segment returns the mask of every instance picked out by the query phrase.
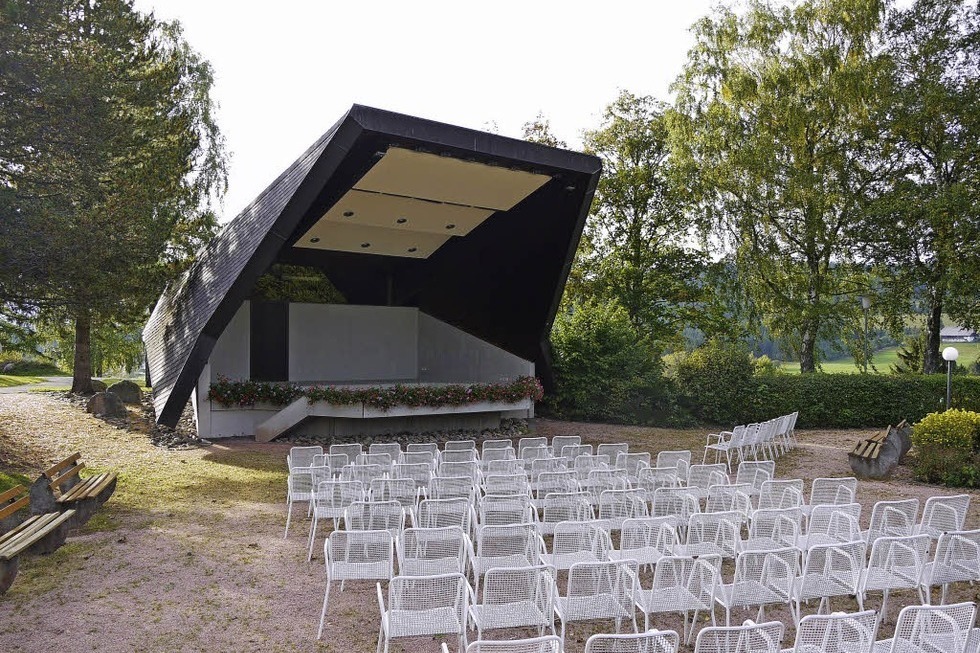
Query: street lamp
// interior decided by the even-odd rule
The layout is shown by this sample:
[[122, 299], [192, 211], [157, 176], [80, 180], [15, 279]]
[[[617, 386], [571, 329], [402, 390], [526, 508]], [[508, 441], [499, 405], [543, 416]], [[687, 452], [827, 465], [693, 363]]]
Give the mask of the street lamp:
[[864, 313], [864, 346], [865, 352], [863, 368], [864, 368], [864, 373], [867, 374], [868, 368], [868, 362], [870, 358], [870, 347], [868, 322], [869, 310], [871, 306], [871, 297], [864, 295], [866, 296], [861, 296], [861, 302]]
[[943, 359], [947, 361], [947, 382], [946, 405], [946, 410], [949, 410], [951, 402], [951, 374], [952, 368], [959, 355], [958, 350], [954, 347], [946, 347], [942, 352]]

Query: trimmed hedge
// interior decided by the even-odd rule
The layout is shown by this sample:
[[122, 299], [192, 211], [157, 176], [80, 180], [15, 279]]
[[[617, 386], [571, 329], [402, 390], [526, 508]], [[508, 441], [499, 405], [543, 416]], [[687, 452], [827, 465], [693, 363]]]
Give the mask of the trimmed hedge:
[[[723, 376], [704, 375], [695, 382], [680, 383], [679, 389], [683, 404], [699, 421], [725, 425], [742, 424], [766, 420], [779, 415], [799, 411], [798, 426], [835, 428], [882, 427], [905, 419], [912, 423], [945, 407], [946, 375], [879, 375], [814, 373], [797, 375], [784, 374], [760, 376], [742, 379], [734, 388], [730, 379]], [[980, 376], [953, 376], [952, 407], [980, 412]], [[725, 397], [726, 401], [719, 402], [717, 397]]]

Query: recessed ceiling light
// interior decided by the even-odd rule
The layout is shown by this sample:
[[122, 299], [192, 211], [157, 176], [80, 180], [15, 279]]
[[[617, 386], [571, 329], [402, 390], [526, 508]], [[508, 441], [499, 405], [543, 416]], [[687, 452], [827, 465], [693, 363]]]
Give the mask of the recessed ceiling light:
[[366, 242], [365, 243], [361, 243], [361, 247], [364, 248], [368, 248], [370, 247], [370, 243]]
[[310, 239], [311, 244], [312, 243], [316, 243], [320, 242], [320, 238], [316, 237], [314, 237]]
[[399, 224], [404, 224], [407, 222], [407, 218], [403, 217], [400, 217], [396, 219], [396, 223]]
[[354, 212], [352, 211], [344, 211], [343, 214], [343, 216], [349, 218], [354, 216]]
[[406, 250], [410, 253], [414, 253], [418, 251], [418, 248], [416, 247], [411, 247]]
[[450, 230], [455, 229], [456, 225], [452, 223], [448, 223], [445, 228], [448, 230]]

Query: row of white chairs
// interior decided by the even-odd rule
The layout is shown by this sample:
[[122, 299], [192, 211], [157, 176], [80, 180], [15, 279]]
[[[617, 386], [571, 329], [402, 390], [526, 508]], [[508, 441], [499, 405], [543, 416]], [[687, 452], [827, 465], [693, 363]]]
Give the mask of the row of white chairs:
[[[782, 648], [785, 629], [781, 622], [756, 623], [750, 620], [739, 626], [707, 627], [698, 632], [694, 653], [975, 653], [980, 646], [980, 635], [975, 627], [976, 604], [971, 601], [947, 606], [907, 606], [901, 610], [893, 637], [878, 640], [878, 621], [873, 610], [823, 615], [808, 615], [798, 626], [791, 648]], [[585, 653], [678, 653], [680, 640], [676, 631], [652, 629], [642, 633], [630, 634], [594, 634], [586, 642]], [[564, 653], [563, 641], [554, 635], [533, 638], [503, 641], [476, 641], [467, 646], [466, 653]], [[441, 653], [449, 653], [449, 647], [443, 642]]]
[[708, 434], [706, 439], [703, 462], [707, 462], [709, 452], [713, 452], [718, 463], [724, 455], [729, 471], [734, 460], [740, 461], [764, 459], [773, 460], [796, 446], [795, 435], [795, 427], [798, 411], [763, 422], [736, 426], [732, 430]]

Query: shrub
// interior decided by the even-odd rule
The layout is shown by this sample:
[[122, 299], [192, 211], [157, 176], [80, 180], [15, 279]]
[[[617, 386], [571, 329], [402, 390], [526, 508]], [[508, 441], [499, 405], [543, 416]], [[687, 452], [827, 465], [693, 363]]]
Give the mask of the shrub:
[[980, 413], [963, 410], [952, 409], [944, 412], [931, 413], [914, 425], [912, 438], [916, 453], [915, 473], [917, 478], [927, 482], [958, 486], [976, 487], [980, 482], [980, 465], [976, 453], [980, 448]]
[[682, 404], [700, 418], [709, 422], [721, 424], [736, 423], [745, 409], [746, 389], [751, 387], [755, 368], [752, 354], [743, 346], [736, 344], [727, 344], [717, 340], [711, 340], [701, 347], [680, 358], [677, 363], [675, 373]]

